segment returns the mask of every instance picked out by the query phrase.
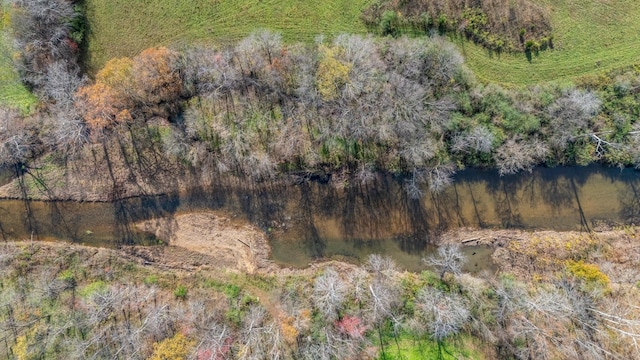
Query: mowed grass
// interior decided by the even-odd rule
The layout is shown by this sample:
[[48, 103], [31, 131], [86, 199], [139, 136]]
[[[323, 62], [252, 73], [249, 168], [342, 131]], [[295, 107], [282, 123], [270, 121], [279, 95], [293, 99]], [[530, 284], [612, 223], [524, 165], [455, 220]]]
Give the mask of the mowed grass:
[[555, 49], [544, 51], [532, 56], [530, 61], [522, 54], [512, 54], [492, 55], [482, 48], [467, 41], [458, 42], [468, 65], [481, 80], [509, 85], [524, 85], [557, 80], [569, 80], [581, 76], [599, 73], [618, 68], [640, 63], [640, 1], [636, 0], [538, 0], [551, 9]]
[[16, 108], [25, 113], [29, 112], [33, 108], [37, 102], [36, 98], [22, 83], [13, 62], [13, 57], [14, 51], [11, 47], [8, 38], [5, 33], [5, 28], [9, 20], [8, 16], [0, 7], [0, 100], [0, 106], [7, 107]]
[[281, 32], [285, 41], [292, 42], [310, 42], [318, 35], [333, 36], [343, 32], [354, 33], [365, 33], [366, 29], [359, 19], [361, 12], [372, 0], [159, 0], [87, 0], [87, 15], [90, 23], [89, 50], [89, 68], [95, 71], [111, 58], [135, 55], [145, 48], [161, 45], [173, 45], [192, 42], [210, 42], [218, 44], [229, 44], [246, 36], [257, 29], [266, 28]]

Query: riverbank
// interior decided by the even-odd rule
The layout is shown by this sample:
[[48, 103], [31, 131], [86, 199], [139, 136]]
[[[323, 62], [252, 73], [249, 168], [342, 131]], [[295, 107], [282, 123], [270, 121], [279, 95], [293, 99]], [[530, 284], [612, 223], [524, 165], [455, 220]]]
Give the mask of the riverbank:
[[[476, 249], [480, 246], [490, 247], [489, 257], [485, 259], [493, 263], [488, 269], [496, 274], [508, 273], [528, 281], [544, 278], [549, 281], [570, 262], [579, 259], [598, 265], [606, 275], [620, 285], [640, 283], [640, 230], [633, 225], [590, 232], [570, 231], [533, 231], [529, 230], [460, 228], [443, 233], [435, 239], [436, 245], [455, 244]], [[248, 223], [220, 212], [198, 212], [142, 222], [136, 225], [140, 230], [153, 233], [169, 245], [156, 247], [124, 247], [129, 254], [167, 267], [189, 269], [224, 269], [241, 273], [282, 275], [313, 273], [329, 264], [345, 270], [357, 266], [350, 262], [323, 259], [310, 262], [306, 268], [294, 268], [284, 265], [277, 265], [270, 259], [271, 249], [266, 235], [263, 231]], [[468, 257], [473, 254], [464, 252]]]
[[[421, 353], [420, 358], [430, 358], [431, 341], [415, 324], [430, 324], [422, 317], [422, 293], [446, 297], [441, 307], [446, 310], [451, 303], [474, 312], [461, 330], [462, 341], [447, 341], [444, 346], [458, 357], [472, 352], [475, 359], [501, 358], [497, 334], [519, 339], [518, 327], [523, 316], [542, 333], [564, 341], [582, 342], [581, 333], [575, 333], [572, 306], [589, 300], [593, 326], [606, 329], [608, 315], [626, 321], [624, 331], [604, 331], [608, 351], [624, 354], [623, 358], [634, 358], [633, 346], [629, 346], [629, 336], [633, 337], [638, 317], [636, 302], [640, 290], [638, 232], [634, 226], [594, 233], [473, 229], [461, 229], [443, 234], [438, 242], [471, 244], [475, 242], [496, 247], [493, 257], [498, 269], [494, 272], [438, 277], [434, 272], [403, 272], [382, 257], [358, 265], [335, 261], [319, 261], [302, 270], [260, 262], [269, 249], [263, 232], [247, 223], [215, 212], [196, 212], [136, 225], [145, 231], [153, 231], [169, 243], [161, 246], [124, 246], [118, 249], [99, 248], [59, 242], [20, 241], [0, 243], [0, 271], [4, 279], [0, 294], [20, 317], [14, 320], [11, 311], [0, 313], [5, 324], [23, 326], [9, 340], [5, 353], [22, 351], [21, 343], [35, 344], [35, 334], [56, 334], [67, 338], [65, 351], [103, 351], [85, 345], [97, 339], [105, 339], [114, 353], [123, 341], [136, 341], [136, 350], [149, 356], [161, 343], [181, 336], [199, 341], [206, 329], [240, 334], [225, 344], [238, 352], [251, 344], [239, 335], [246, 333], [245, 325], [254, 320], [270, 329], [265, 337], [289, 351], [308, 351], [296, 341], [298, 334], [304, 334], [305, 341], [312, 341], [312, 330], [320, 325], [326, 331], [340, 331], [340, 322], [310, 315], [322, 309], [323, 281], [328, 281], [338, 296], [345, 295], [342, 321], [355, 321], [359, 344], [345, 358], [378, 359], [381, 351]], [[393, 314], [417, 321], [400, 325], [416, 337], [403, 336], [394, 343], [392, 330], [377, 328], [371, 316], [379, 305]], [[75, 336], [73, 331], [53, 331], [58, 323], [73, 329], [82, 326], [91, 329], [88, 340]], [[504, 314], [505, 325], [496, 322], [493, 313], [506, 302], [520, 312]], [[575, 263], [607, 280], [602, 285], [572, 268]], [[133, 327], [142, 337], [120, 339], [117, 335], [125, 325]], [[187, 347], [196, 355], [212, 346], [203, 339], [201, 348], [190, 343]], [[554, 303], [541, 302], [543, 296], [553, 296]], [[378, 293], [386, 297], [379, 303], [372, 301]], [[40, 313], [55, 321], [39, 321]], [[30, 301], [19, 301], [20, 295]], [[345, 340], [355, 341], [350, 334]], [[553, 347], [548, 352], [561, 351]]]
[[498, 272], [512, 274], [523, 280], [529, 281], [552, 280], [560, 272], [564, 271], [568, 265], [575, 261], [582, 261], [596, 265], [618, 286], [634, 286], [640, 283], [640, 229], [633, 225], [613, 227], [602, 226], [596, 231], [589, 232], [581, 231], [529, 231], [509, 229], [483, 229], [461, 228], [444, 233], [439, 238], [439, 245], [448, 244], [459, 244], [463, 246], [475, 246], [482, 245], [491, 246], [494, 250], [491, 258], [498, 268]]

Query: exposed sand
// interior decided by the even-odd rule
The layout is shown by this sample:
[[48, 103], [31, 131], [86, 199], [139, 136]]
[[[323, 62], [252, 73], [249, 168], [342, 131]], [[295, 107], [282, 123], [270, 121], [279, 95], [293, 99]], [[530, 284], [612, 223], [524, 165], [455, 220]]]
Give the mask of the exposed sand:
[[[145, 221], [135, 225], [141, 230], [155, 234], [160, 239], [166, 242], [170, 246], [151, 248], [136, 247], [133, 251], [138, 255], [150, 257], [150, 261], [155, 261], [158, 255], [170, 266], [173, 262], [190, 263], [196, 266], [202, 265], [214, 268], [222, 268], [249, 273], [263, 272], [271, 270], [276, 266], [269, 261], [270, 249], [266, 236], [260, 229], [238, 220], [233, 220], [221, 213], [208, 211], [178, 215], [174, 217]], [[164, 254], [158, 254], [159, 249]]]

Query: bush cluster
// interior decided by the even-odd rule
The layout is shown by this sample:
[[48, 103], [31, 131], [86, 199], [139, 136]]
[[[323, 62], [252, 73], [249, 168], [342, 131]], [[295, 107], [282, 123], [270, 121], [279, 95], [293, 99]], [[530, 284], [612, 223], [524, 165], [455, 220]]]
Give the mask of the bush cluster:
[[530, 0], [509, 1], [505, 0], [461, 1], [437, 1], [415, 0], [404, 1], [394, 0], [380, 0], [371, 5], [363, 12], [362, 19], [372, 31], [387, 35], [396, 36], [407, 33], [415, 33], [428, 34], [432, 32], [459, 34], [493, 51], [538, 51], [553, 47], [550, 19], [548, 9]]

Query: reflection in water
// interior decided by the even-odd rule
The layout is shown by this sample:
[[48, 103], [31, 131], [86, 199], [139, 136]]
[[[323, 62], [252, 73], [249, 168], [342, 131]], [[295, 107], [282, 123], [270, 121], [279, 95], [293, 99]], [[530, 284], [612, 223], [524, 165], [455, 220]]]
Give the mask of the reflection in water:
[[[313, 259], [337, 257], [358, 260], [372, 253], [389, 254], [405, 268], [415, 270], [421, 267], [420, 258], [432, 251], [432, 239], [444, 230], [459, 226], [569, 230], [589, 230], [594, 221], [631, 223], [640, 220], [640, 180], [633, 169], [618, 170], [594, 166], [579, 168], [535, 169], [531, 174], [500, 177], [493, 171], [468, 170], [458, 174], [455, 185], [440, 194], [426, 193], [421, 199], [410, 199], [403, 190], [403, 179], [380, 175], [370, 183], [353, 185], [342, 189], [313, 181], [295, 185], [271, 184], [240, 185], [230, 180], [222, 180], [209, 188], [196, 188], [186, 194], [136, 198], [106, 203], [0, 201], [0, 231], [3, 239], [27, 238], [33, 234], [41, 239], [63, 239], [86, 244], [104, 246], [152, 241], [149, 236], [138, 232], [133, 224], [142, 220], [173, 216], [178, 213], [208, 209], [221, 209], [252, 222], [269, 234], [275, 262], [303, 267]], [[469, 270], [486, 267], [489, 262], [490, 248], [471, 248], [466, 250], [471, 259]]]

